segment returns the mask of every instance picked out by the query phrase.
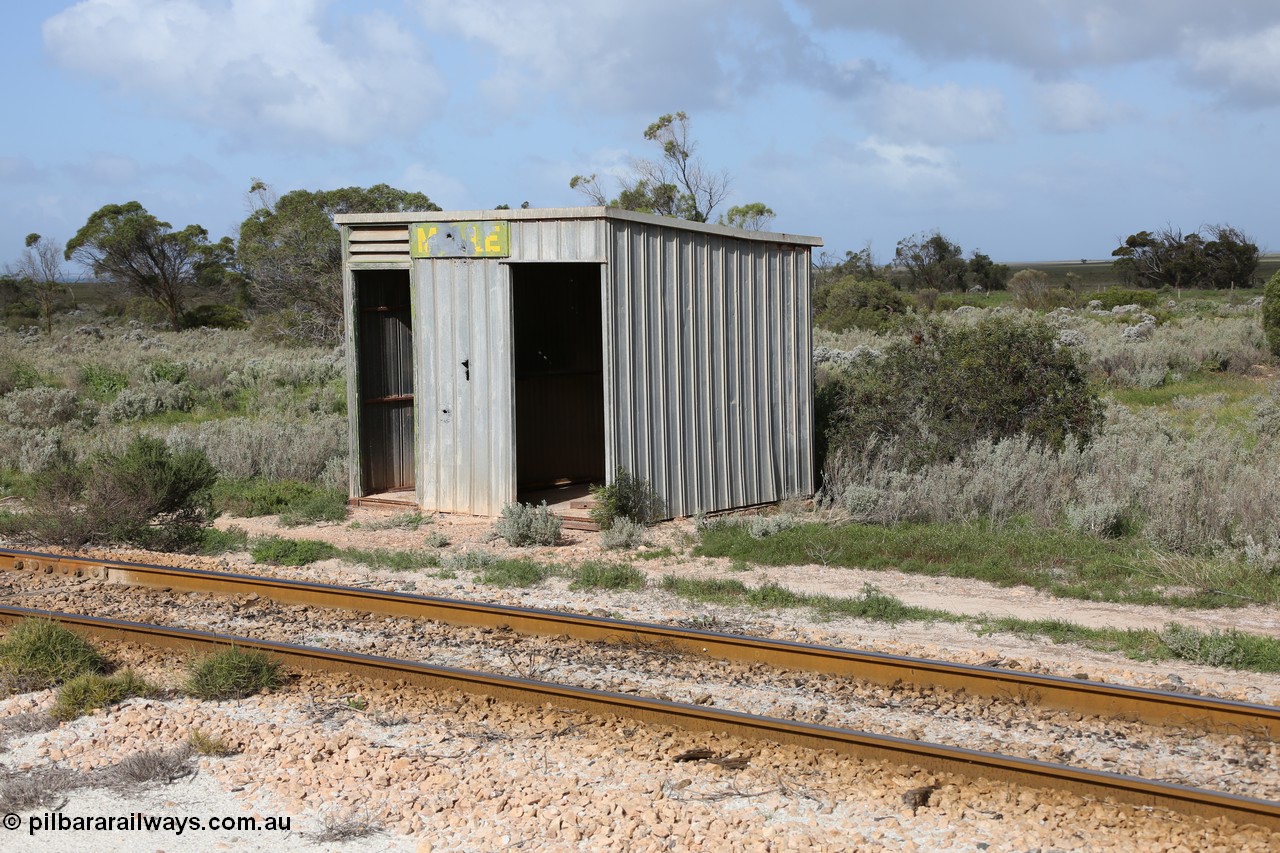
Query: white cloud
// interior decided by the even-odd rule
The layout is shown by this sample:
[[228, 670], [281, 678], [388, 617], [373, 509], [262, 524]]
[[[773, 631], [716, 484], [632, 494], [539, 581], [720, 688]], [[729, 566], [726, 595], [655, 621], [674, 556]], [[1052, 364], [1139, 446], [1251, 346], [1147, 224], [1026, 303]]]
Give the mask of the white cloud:
[[1262, 105], [1280, 105], [1280, 24], [1264, 29], [1231, 37], [1206, 40], [1194, 46], [1192, 67], [1194, 72], [1206, 82], [1219, 86], [1236, 99]]
[[331, 21], [328, 0], [288, 0], [269, 4], [245, 0], [85, 0], [46, 20], [43, 30], [46, 51], [65, 69], [104, 80], [122, 94], [140, 96], [161, 113], [197, 121], [246, 140], [265, 135], [355, 145], [384, 134], [411, 134], [434, 112], [445, 88], [424, 54], [423, 44], [397, 21], [378, 11]]
[[488, 5], [480, 12], [475, 6], [448, 0], [417, 0], [422, 22], [432, 32], [459, 36], [492, 57], [493, 73], [479, 84], [489, 106], [508, 109], [526, 106], [547, 94], [561, 95], [576, 105], [599, 111], [651, 110], [656, 112], [732, 104], [736, 99], [785, 79], [796, 79], [828, 89], [856, 89], [876, 71], [858, 60], [833, 65], [776, 0], [742, 0], [731, 8], [716, 0], [653, 0], [649, 2], [536, 0]]
[[15, 183], [33, 183], [45, 180], [47, 176], [46, 170], [26, 157], [12, 156], [0, 156], [0, 183], [10, 184]]
[[881, 86], [871, 98], [873, 112], [866, 120], [882, 137], [898, 142], [936, 144], [952, 144], [996, 139], [1003, 133], [1007, 125], [1005, 102], [1002, 94], [996, 90], [965, 88], [953, 83], [926, 88], [896, 83]]
[[970, 0], [962, 5], [950, 0], [795, 0], [810, 13], [815, 28], [878, 33], [894, 38], [915, 54], [930, 61], [992, 60], [1043, 75], [1062, 75], [1075, 70], [1155, 61], [1171, 63], [1190, 79], [1230, 99], [1256, 103], [1280, 103], [1280, 5], [1273, 0], [1234, 0], [1224, 5], [1199, 0], [1072, 0]]
[[953, 191], [959, 187], [956, 156], [945, 148], [924, 144], [902, 144], [872, 136], [857, 146], [856, 154], [847, 165], [861, 178], [871, 178], [874, 182], [894, 191], [911, 194], [925, 194]]
[[81, 182], [93, 185], [111, 184], [116, 185], [136, 182], [141, 172], [140, 164], [132, 157], [127, 155], [103, 152], [99, 152], [91, 155], [86, 161], [68, 165], [68, 170], [73, 177]]
[[1124, 117], [1128, 111], [1123, 106], [1109, 101], [1099, 90], [1088, 84], [1080, 82], [1040, 83], [1033, 90], [1033, 98], [1037, 113], [1037, 121], [1042, 129], [1055, 133], [1078, 133], [1098, 130]]

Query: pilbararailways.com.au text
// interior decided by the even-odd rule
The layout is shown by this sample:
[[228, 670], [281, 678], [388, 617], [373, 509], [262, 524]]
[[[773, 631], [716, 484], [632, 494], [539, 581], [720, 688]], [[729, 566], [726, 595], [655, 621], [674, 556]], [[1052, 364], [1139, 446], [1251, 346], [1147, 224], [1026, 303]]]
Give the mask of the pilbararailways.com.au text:
[[58, 812], [47, 812], [23, 817], [11, 813], [4, 816], [2, 822], [5, 830], [25, 828], [28, 835], [50, 832], [72, 831], [164, 832], [180, 836], [185, 832], [218, 831], [252, 831], [291, 832], [291, 816], [189, 816], [155, 815], [138, 812], [122, 815], [97, 815], [73, 816]]

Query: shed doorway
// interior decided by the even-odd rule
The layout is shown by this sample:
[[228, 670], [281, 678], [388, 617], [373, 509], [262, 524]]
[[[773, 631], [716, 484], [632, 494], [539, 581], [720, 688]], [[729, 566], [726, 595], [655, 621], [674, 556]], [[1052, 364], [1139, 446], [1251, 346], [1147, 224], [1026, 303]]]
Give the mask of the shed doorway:
[[413, 350], [410, 274], [408, 270], [371, 270], [354, 272], [354, 280], [357, 314], [358, 385], [362, 496], [398, 497], [411, 502], [415, 488]]
[[601, 294], [601, 266], [596, 263], [561, 263], [510, 264], [513, 311], [517, 491], [523, 501], [533, 493], [580, 483], [583, 495], [588, 485], [605, 483], [604, 388]]

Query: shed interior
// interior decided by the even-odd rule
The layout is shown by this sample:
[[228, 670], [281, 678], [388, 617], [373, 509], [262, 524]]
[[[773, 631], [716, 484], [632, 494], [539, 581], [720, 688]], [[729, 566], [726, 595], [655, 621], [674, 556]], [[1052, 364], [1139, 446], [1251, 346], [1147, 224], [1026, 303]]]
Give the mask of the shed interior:
[[359, 313], [358, 354], [358, 381], [361, 467], [364, 495], [413, 492], [415, 486], [414, 453], [414, 364], [410, 278], [409, 270], [366, 270], [355, 273], [355, 296]]
[[604, 372], [601, 297], [603, 286], [600, 263], [516, 263], [510, 265], [514, 343], [514, 359], [517, 489], [521, 500], [530, 500], [532, 493], [572, 484], [605, 483]]

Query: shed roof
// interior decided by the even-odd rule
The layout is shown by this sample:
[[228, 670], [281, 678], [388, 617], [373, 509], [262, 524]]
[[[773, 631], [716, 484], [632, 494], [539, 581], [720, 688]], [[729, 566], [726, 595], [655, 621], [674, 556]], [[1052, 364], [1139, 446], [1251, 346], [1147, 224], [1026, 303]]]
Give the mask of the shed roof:
[[509, 220], [615, 219], [652, 224], [668, 228], [712, 234], [744, 240], [811, 246], [823, 246], [823, 238], [789, 233], [745, 230], [711, 223], [703, 223], [609, 207], [570, 207], [455, 211], [435, 211], [337, 214], [334, 223], [341, 225], [384, 224], [494, 220]]

